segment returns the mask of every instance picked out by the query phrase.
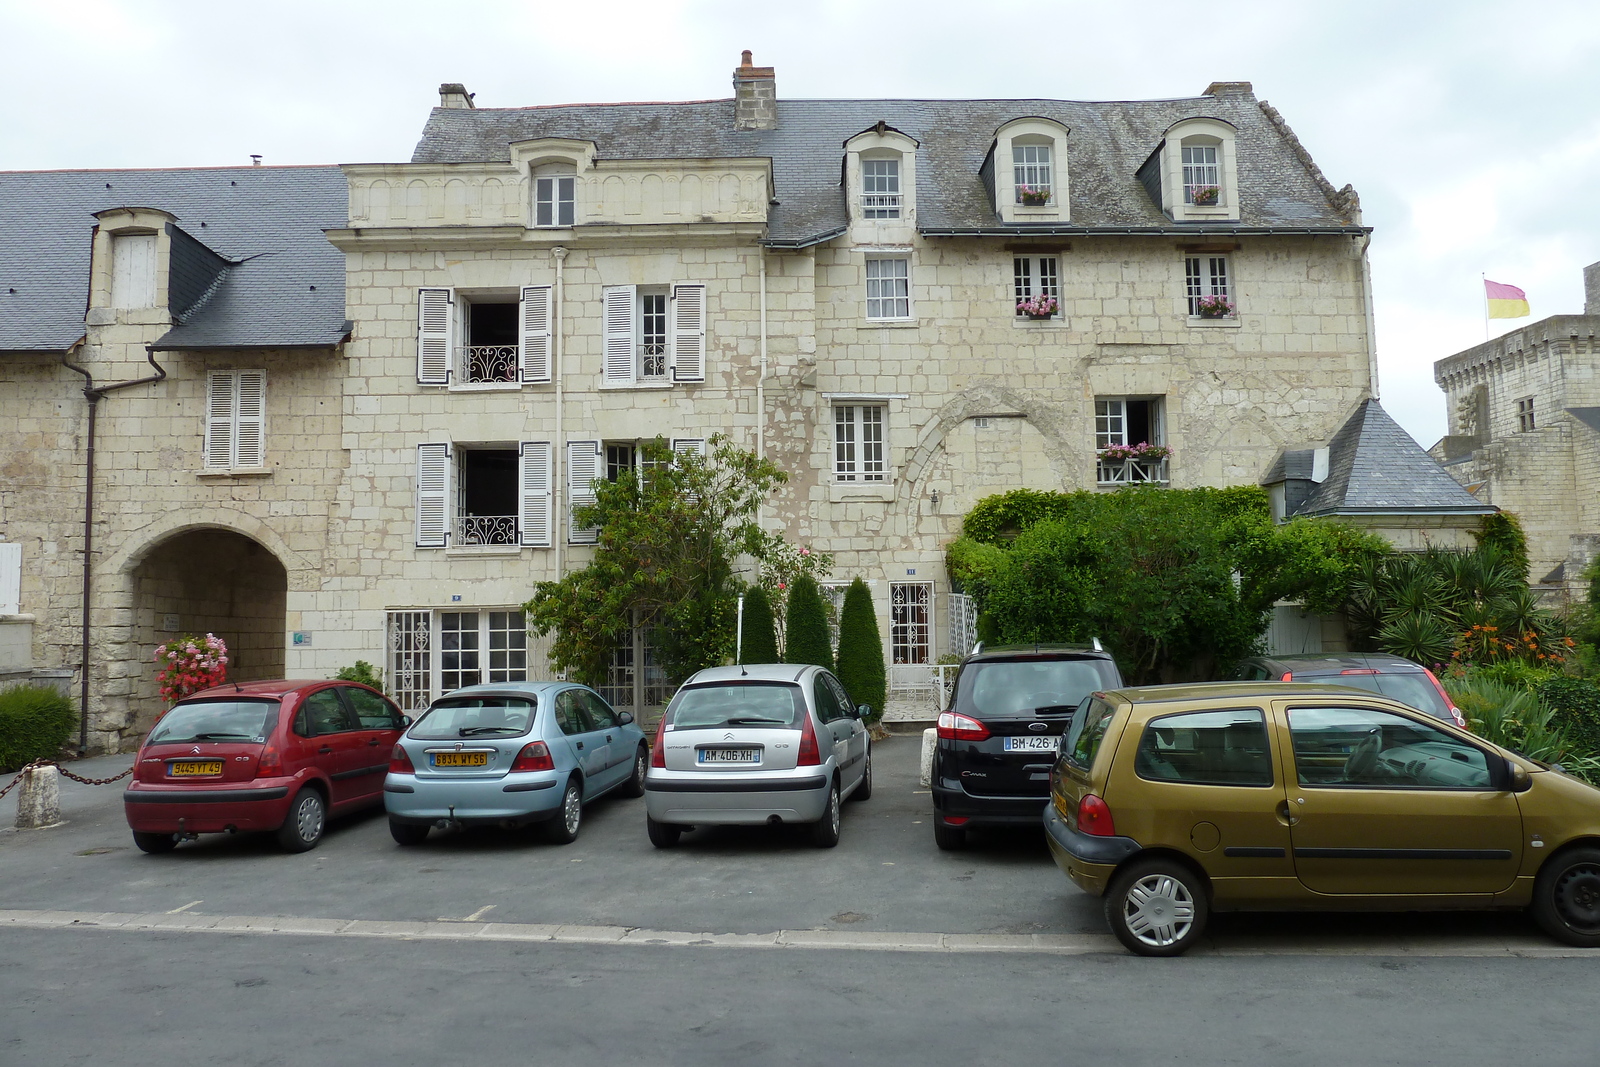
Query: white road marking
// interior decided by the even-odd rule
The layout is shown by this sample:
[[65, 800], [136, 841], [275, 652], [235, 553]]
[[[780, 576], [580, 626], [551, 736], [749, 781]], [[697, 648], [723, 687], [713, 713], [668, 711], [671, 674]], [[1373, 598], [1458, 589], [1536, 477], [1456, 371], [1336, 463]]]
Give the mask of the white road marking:
[[195, 900], [178, 908], [170, 910], [165, 914], [179, 914], [185, 912], [203, 902], [203, 900]]
[[[956, 934], [854, 930], [784, 930], [755, 934], [665, 931], [619, 926], [478, 922], [466, 920], [392, 921], [282, 917], [216, 916], [197, 913], [133, 913], [0, 910], [0, 928], [95, 929], [359, 937], [399, 940], [436, 940], [570, 944], [662, 945], [719, 948], [818, 949], [948, 953], [1031, 953], [1052, 955], [1121, 954], [1125, 951], [1110, 934]], [[1600, 958], [1600, 950], [1575, 948], [1530, 936], [1407, 938], [1332, 935], [1240, 938], [1237, 942], [1211, 942], [1192, 951], [1195, 956], [1289, 956], [1322, 955], [1398, 957]]]
[[478, 921], [488, 912], [497, 906], [492, 904], [483, 907], [466, 917], [465, 921], [470, 922], [474, 922]]

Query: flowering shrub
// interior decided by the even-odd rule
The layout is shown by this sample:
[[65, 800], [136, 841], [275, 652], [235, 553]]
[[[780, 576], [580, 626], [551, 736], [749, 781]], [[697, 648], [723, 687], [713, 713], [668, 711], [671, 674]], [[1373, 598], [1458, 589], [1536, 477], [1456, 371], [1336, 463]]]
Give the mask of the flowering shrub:
[[1099, 459], [1104, 462], [1121, 462], [1133, 460], [1159, 461], [1172, 456], [1172, 450], [1166, 446], [1154, 445], [1144, 442], [1131, 445], [1112, 444], [1100, 451]]
[[1198, 315], [1205, 318], [1218, 318], [1230, 316], [1234, 313], [1235, 306], [1226, 296], [1218, 294], [1200, 296], [1196, 300], [1195, 305]]
[[1219, 188], [1215, 186], [1201, 186], [1191, 189], [1191, 199], [1193, 204], [1204, 206], [1213, 205], [1217, 203], [1219, 196]]
[[1048, 204], [1051, 196], [1051, 189], [1047, 186], [1037, 186], [1022, 184], [1016, 188], [1022, 203], [1026, 205], [1041, 206]]
[[158, 665], [157, 682], [162, 699], [171, 705], [201, 690], [220, 684], [226, 680], [227, 648], [224, 641], [208, 632], [204, 638], [186, 636], [157, 647], [153, 659]]
[[[758, 584], [767, 595], [773, 615], [776, 635], [781, 648], [785, 637], [787, 605], [790, 587], [799, 576], [805, 575], [818, 582], [831, 572], [834, 558], [828, 553], [814, 552], [807, 547], [792, 544], [778, 534], [764, 534], [762, 541], [753, 554], [758, 562]], [[825, 606], [830, 606], [825, 597]]]
[[1018, 302], [1016, 306], [1018, 312], [1024, 314], [1032, 316], [1046, 316], [1055, 314], [1060, 306], [1055, 296], [1043, 295], [1029, 298]]

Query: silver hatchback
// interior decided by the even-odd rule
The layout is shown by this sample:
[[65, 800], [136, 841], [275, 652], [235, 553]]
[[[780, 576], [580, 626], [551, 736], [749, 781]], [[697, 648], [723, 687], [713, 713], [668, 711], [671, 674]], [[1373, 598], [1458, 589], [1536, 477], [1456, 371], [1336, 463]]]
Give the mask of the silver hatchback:
[[838, 844], [842, 800], [867, 800], [872, 788], [871, 740], [861, 718], [866, 709], [855, 705], [835, 675], [815, 665], [771, 664], [711, 668], [697, 673], [682, 686], [665, 710], [657, 732], [645, 786], [648, 835], [656, 847], [671, 847], [685, 830], [704, 825], [810, 824], [812, 842], [822, 848]]

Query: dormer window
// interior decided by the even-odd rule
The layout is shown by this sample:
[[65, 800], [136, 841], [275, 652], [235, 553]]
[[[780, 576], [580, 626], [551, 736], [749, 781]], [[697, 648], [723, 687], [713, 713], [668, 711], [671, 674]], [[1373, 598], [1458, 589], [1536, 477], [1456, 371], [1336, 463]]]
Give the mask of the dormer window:
[[1168, 128], [1164, 138], [1137, 172], [1137, 177], [1163, 212], [1175, 222], [1235, 221], [1239, 219], [1236, 142], [1236, 129], [1220, 119], [1199, 117], [1181, 121]]
[[111, 307], [119, 309], [140, 309], [153, 307], [157, 305], [156, 281], [157, 235], [153, 233], [124, 233], [113, 235], [111, 242], [112, 254]]
[[1193, 205], [1215, 206], [1219, 200], [1220, 184], [1218, 161], [1218, 144], [1185, 143], [1181, 149], [1185, 203]]
[[575, 176], [555, 174], [535, 177], [535, 225], [539, 227], [571, 227], [575, 220]]
[[1041, 143], [1014, 143], [1012, 147], [1015, 203], [1033, 206], [1045, 206], [1051, 202], [1053, 186], [1050, 145]]
[[861, 214], [864, 219], [897, 219], [901, 217], [900, 159], [896, 158], [863, 158], [861, 162], [862, 193]]

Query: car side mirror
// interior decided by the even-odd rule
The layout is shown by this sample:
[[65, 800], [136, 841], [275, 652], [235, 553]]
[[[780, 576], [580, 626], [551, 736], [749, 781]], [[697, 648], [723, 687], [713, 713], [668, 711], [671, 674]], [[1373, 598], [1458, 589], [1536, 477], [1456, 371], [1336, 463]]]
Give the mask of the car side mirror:
[[620, 725], [628, 725], [634, 722], [635, 718], [631, 712], [624, 711], [617, 714], [617, 720]]
[[1531, 775], [1517, 762], [1507, 758], [1505, 762], [1506, 766], [1506, 781], [1508, 791], [1515, 793], [1524, 792], [1531, 788], [1532, 782]]
[[871, 715], [872, 710], [870, 705], [864, 703], [856, 706], [853, 710], [854, 717], [858, 719], [864, 719]]
[[414, 721], [409, 715], [402, 715], [400, 718], [400, 729], [407, 729]]

